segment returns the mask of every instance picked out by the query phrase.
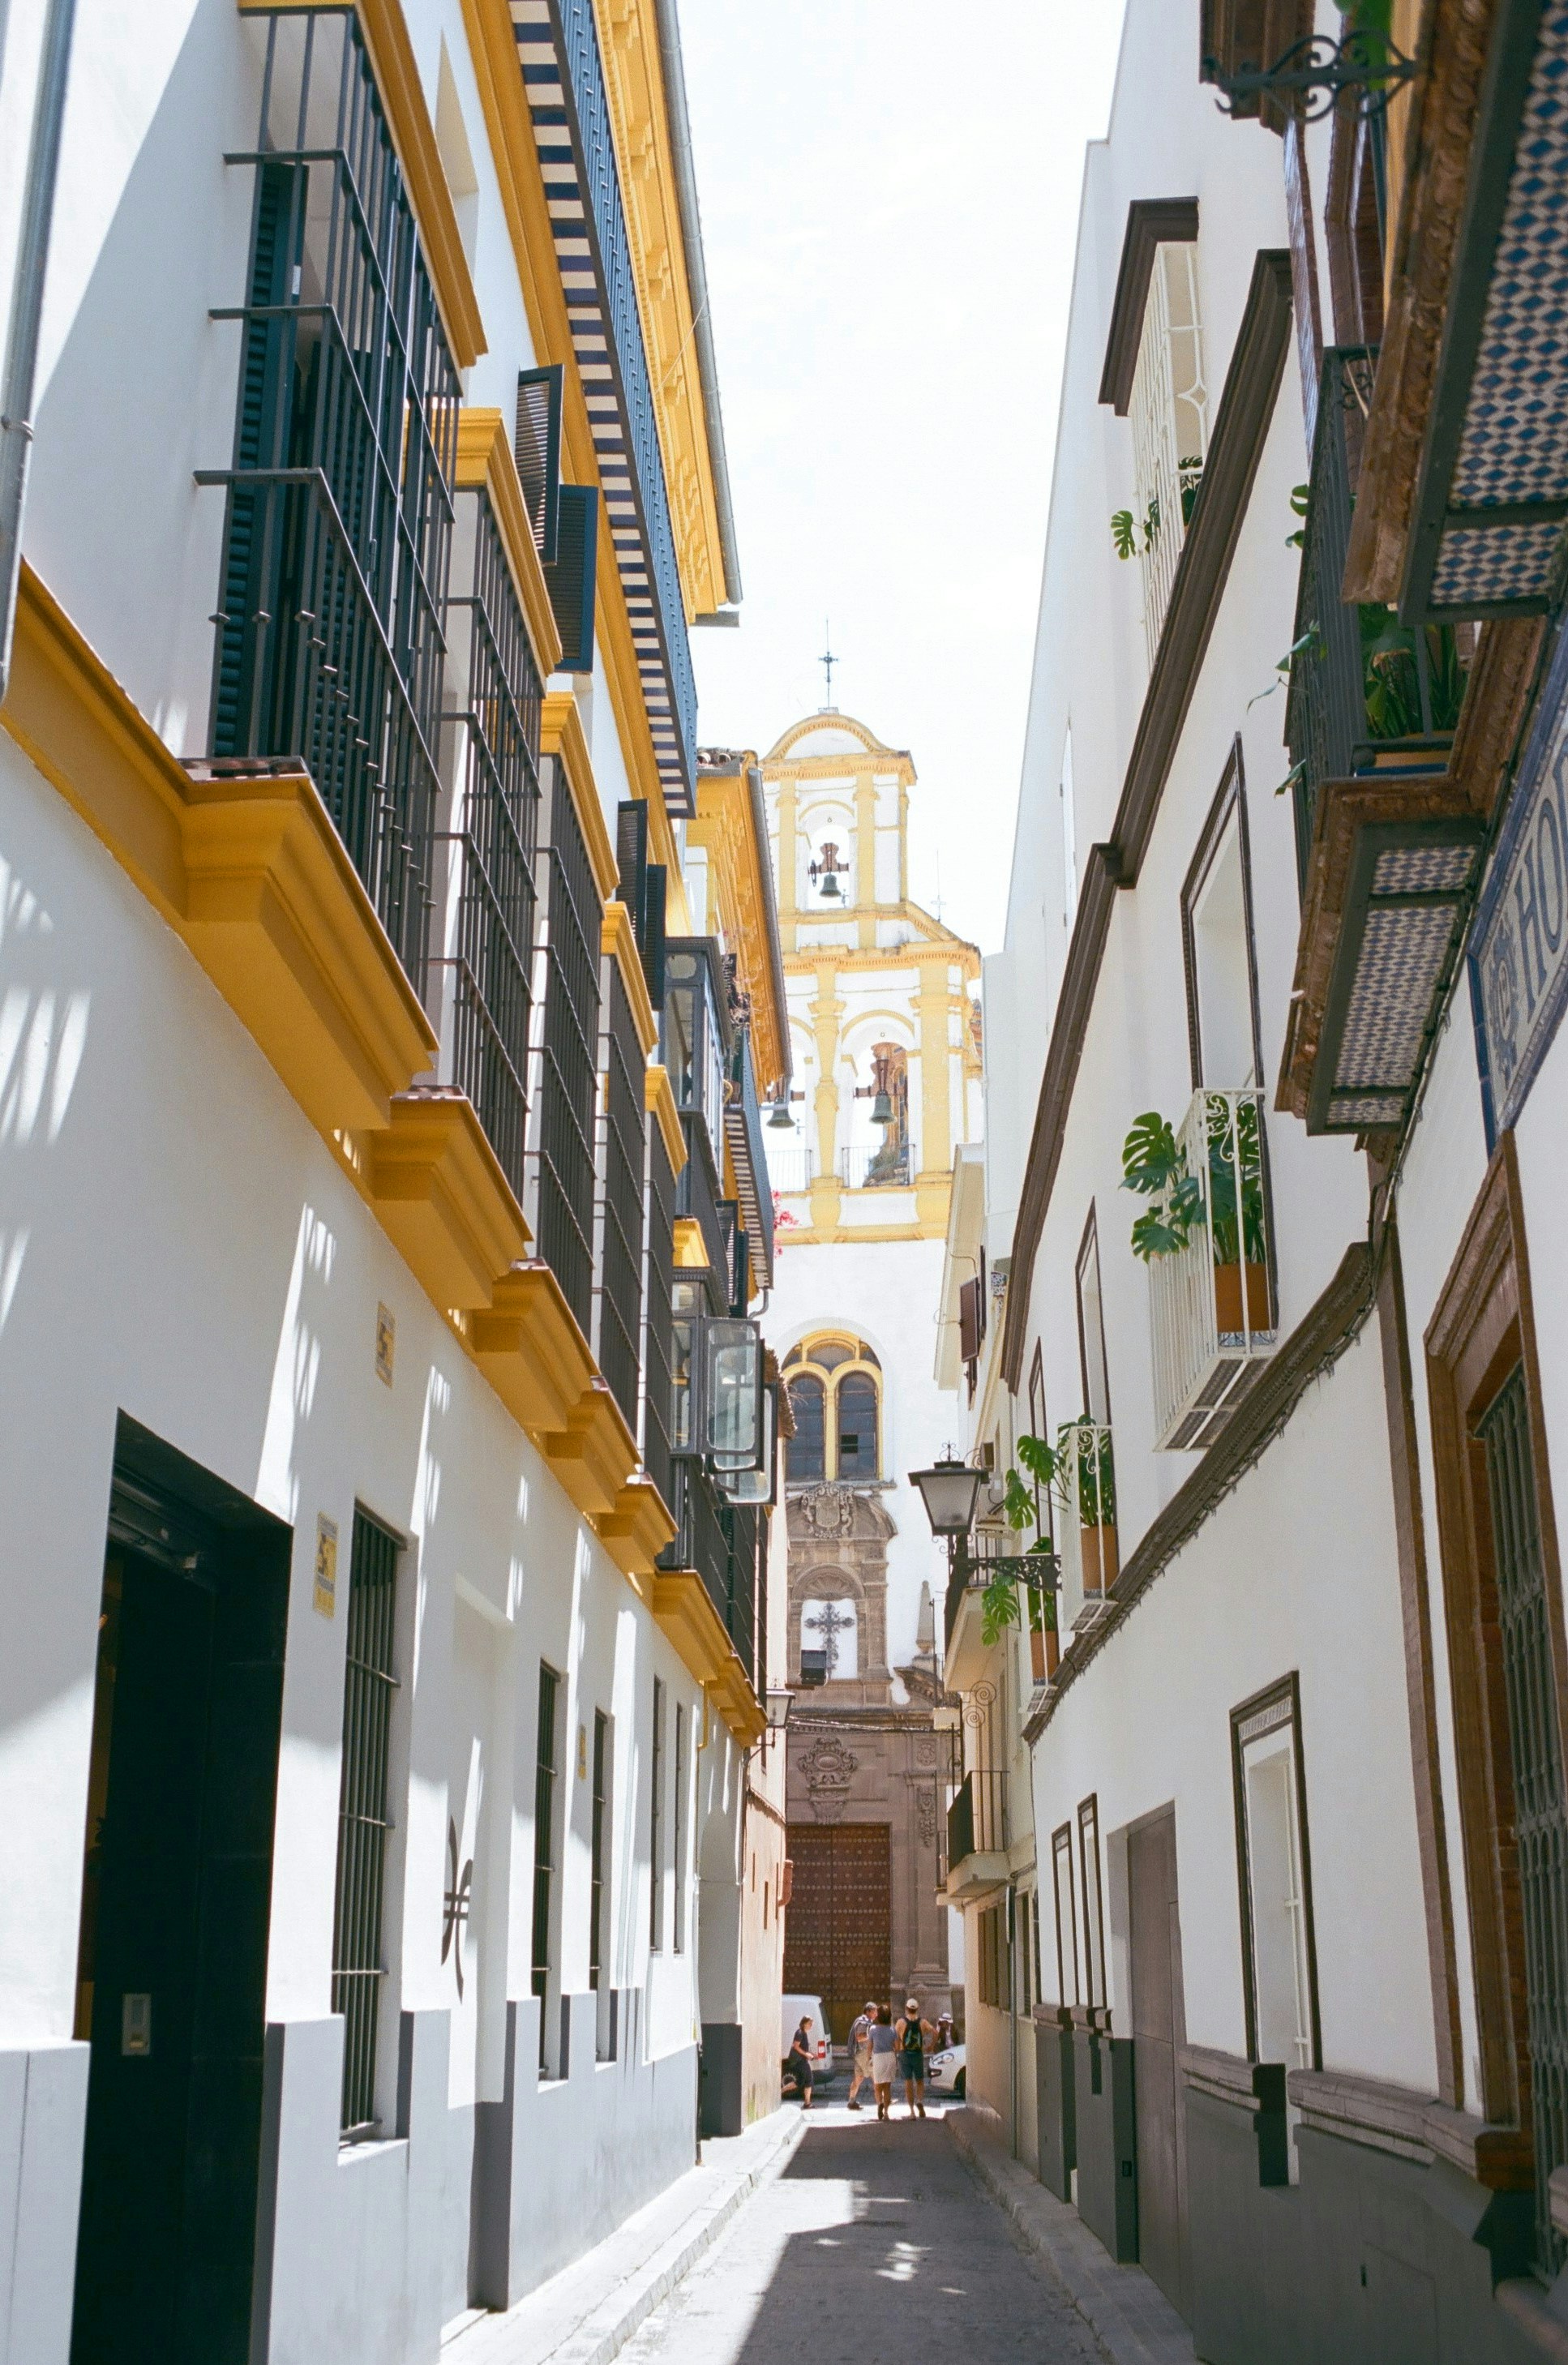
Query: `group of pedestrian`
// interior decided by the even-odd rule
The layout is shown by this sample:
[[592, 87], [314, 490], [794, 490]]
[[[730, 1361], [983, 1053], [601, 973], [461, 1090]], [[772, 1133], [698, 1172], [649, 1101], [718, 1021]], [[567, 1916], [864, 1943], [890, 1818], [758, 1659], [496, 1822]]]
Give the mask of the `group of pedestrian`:
[[[903, 2081], [908, 2117], [925, 2119], [925, 2066], [927, 2056], [950, 2040], [951, 2020], [946, 2013], [937, 2026], [923, 2016], [918, 1999], [909, 1997], [903, 2013], [895, 2020], [890, 2006], [869, 2001], [852, 2024], [849, 2035], [851, 2079], [847, 2108], [857, 2113], [864, 2107], [857, 2097], [867, 2084], [873, 2088], [878, 2120], [890, 2120], [894, 2079]], [[813, 2106], [812, 2020], [806, 2014], [796, 2028], [784, 2066], [783, 2089], [786, 2096], [797, 2095], [807, 2111]]]
[[908, 2116], [924, 2119], [925, 2059], [937, 2040], [938, 2029], [923, 2016], [917, 1998], [909, 1997], [902, 2015], [894, 2021], [889, 2006], [869, 2001], [850, 2029], [851, 2080], [847, 2108], [858, 2112], [863, 2106], [857, 2098], [865, 2084], [873, 2088], [878, 2120], [890, 2120], [894, 2078], [903, 2080]]

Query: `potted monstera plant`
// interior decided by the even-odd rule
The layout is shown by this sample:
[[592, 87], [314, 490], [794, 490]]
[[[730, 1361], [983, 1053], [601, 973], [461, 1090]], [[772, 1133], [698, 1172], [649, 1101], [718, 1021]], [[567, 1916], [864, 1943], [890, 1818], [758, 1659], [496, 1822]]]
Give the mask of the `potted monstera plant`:
[[[982, 1595], [982, 1642], [991, 1646], [1005, 1628], [1021, 1622], [1020, 1584], [1030, 1595], [1032, 1631], [1044, 1635], [1048, 1673], [1056, 1665], [1056, 1588], [1058, 1566], [1048, 1524], [1040, 1517], [1042, 1491], [1047, 1498], [1058, 1482], [1058, 1458], [1045, 1441], [1026, 1434], [1017, 1440], [1018, 1460], [1031, 1485], [1015, 1466], [1008, 1469], [1002, 1514], [1015, 1536], [1034, 1530], [1033, 1539], [1021, 1553], [991, 1573]], [[1040, 1562], [1037, 1578], [1025, 1567], [1021, 1575], [1015, 1563], [1019, 1560]]]
[[[1209, 1230], [1216, 1328], [1222, 1337], [1262, 1332], [1271, 1328], [1271, 1297], [1268, 1262], [1259, 1105], [1255, 1097], [1211, 1092], [1203, 1095]], [[1155, 1202], [1132, 1226], [1131, 1246], [1146, 1262], [1184, 1251], [1204, 1226], [1205, 1192], [1169, 1120], [1150, 1110], [1137, 1118], [1123, 1143], [1123, 1186]]]

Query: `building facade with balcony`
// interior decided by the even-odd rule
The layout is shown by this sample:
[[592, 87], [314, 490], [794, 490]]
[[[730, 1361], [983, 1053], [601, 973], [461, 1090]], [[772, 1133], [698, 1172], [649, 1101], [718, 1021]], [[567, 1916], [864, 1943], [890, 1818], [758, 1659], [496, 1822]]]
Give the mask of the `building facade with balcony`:
[[[1019, 1486], [991, 1552], [1043, 1541], [1054, 1596], [1036, 1635], [1025, 1594], [992, 1650], [1015, 1668], [1031, 1763], [1040, 1933], [1014, 1911], [1007, 1992], [1035, 2023], [1034, 2166], [1120, 2259], [1140, 2261], [1190, 2323], [1199, 2356], [1525, 2359], [1561, 2346], [1565, 2247], [1563, 1619], [1551, 1471], [1562, 1452], [1560, 1008], [1563, 557], [1561, 28], [1551, 10], [1395, 6], [1389, 23], [1313, 6], [1130, 4], [1108, 140], [1089, 151], [1006, 946], [986, 968], [986, 1201], [978, 1239], [949, 1230], [945, 1351], [972, 1360], [970, 1457]], [[970, 1586], [955, 1598], [948, 1683], [993, 1682]], [[984, 1331], [960, 1300], [980, 1248], [993, 1279]], [[958, 1833], [985, 1868], [969, 1770]]]
[[[0, 1946], [0, 2145], [8, 2162], [0, 2310], [15, 2357], [419, 2359], [520, 2298], [692, 2164], [695, 2129], [737, 2126], [777, 2069], [782, 1777], [762, 1759], [776, 1398], [756, 1326], [772, 1216], [755, 1112], [788, 1078], [760, 809], [744, 782], [700, 789], [688, 627], [738, 594], [711, 358], [672, 11], [558, 0], [361, 0], [354, 6], [143, 6], [130, 33], [84, 19], [67, 80], [20, 572], [0, 718], [6, 1010], [4, 1449], [13, 1552], [0, 1586], [6, 1929]], [[6, 48], [0, 119], [27, 128], [39, 84], [35, 10]], [[25, 135], [4, 149], [6, 209], [49, 160]], [[705, 809], [727, 857], [687, 872], [683, 832]]]
[[791, 1717], [789, 1811], [795, 1888], [786, 1983], [823, 1995], [837, 2041], [868, 1998], [916, 1991], [940, 2010], [948, 2002], [947, 1918], [936, 1902], [947, 1742], [934, 1730], [940, 1563], [908, 1471], [935, 1456], [956, 1417], [930, 1379], [930, 1322], [956, 1151], [978, 1121], [979, 1047], [973, 992], [980, 956], [908, 898], [906, 827], [913, 763], [853, 718], [830, 708], [783, 733], [759, 767], [772, 839], [791, 1040], [791, 1085], [768, 1112], [765, 1130], [775, 1194], [778, 1274], [767, 1323], [792, 1402], [795, 1434], [786, 1446], [790, 1680], [801, 1687]]

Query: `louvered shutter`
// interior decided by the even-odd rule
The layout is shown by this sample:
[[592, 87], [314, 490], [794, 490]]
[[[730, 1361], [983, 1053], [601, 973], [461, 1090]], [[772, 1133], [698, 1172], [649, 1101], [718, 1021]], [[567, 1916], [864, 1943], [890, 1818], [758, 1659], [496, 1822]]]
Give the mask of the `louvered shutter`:
[[557, 553], [544, 569], [553, 610], [563, 644], [560, 670], [572, 673], [590, 673], [593, 666], [598, 508], [598, 489], [564, 484], [559, 487]]
[[973, 1363], [978, 1358], [980, 1342], [980, 1283], [976, 1279], [961, 1283], [959, 1295], [960, 1352], [963, 1362]]
[[648, 864], [645, 873], [644, 930], [641, 941], [644, 972], [655, 1014], [662, 1014], [665, 993], [666, 898], [666, 865]]
[[560, 364], [519, 373], [514, 454], [538, 555], [543, 564], [553, 563], [558, 555], [561, 420], [564, 373]]
[[633, 799], [620, 802], [617, 816], [618, 896], [629, 910], [639, 951], [644, 947], [647, 883], [647, 806], [644, 800]]

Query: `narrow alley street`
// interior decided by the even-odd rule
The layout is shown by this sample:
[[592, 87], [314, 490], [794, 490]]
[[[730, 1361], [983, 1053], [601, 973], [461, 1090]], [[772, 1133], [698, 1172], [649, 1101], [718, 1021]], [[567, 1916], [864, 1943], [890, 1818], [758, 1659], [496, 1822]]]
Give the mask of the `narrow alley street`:
[[1095, 2365], [1104, 2353], [1057, 2282], [1014, 2242], [1007, 2219], [966, 2164], [936, 2105], [924, 2124], [898, 2117], [890, 2125], [832, 2105], [822, 2109], [782, 2175], [750, 2198], [707, 2257], [620, 2353], [628, 2365]]

